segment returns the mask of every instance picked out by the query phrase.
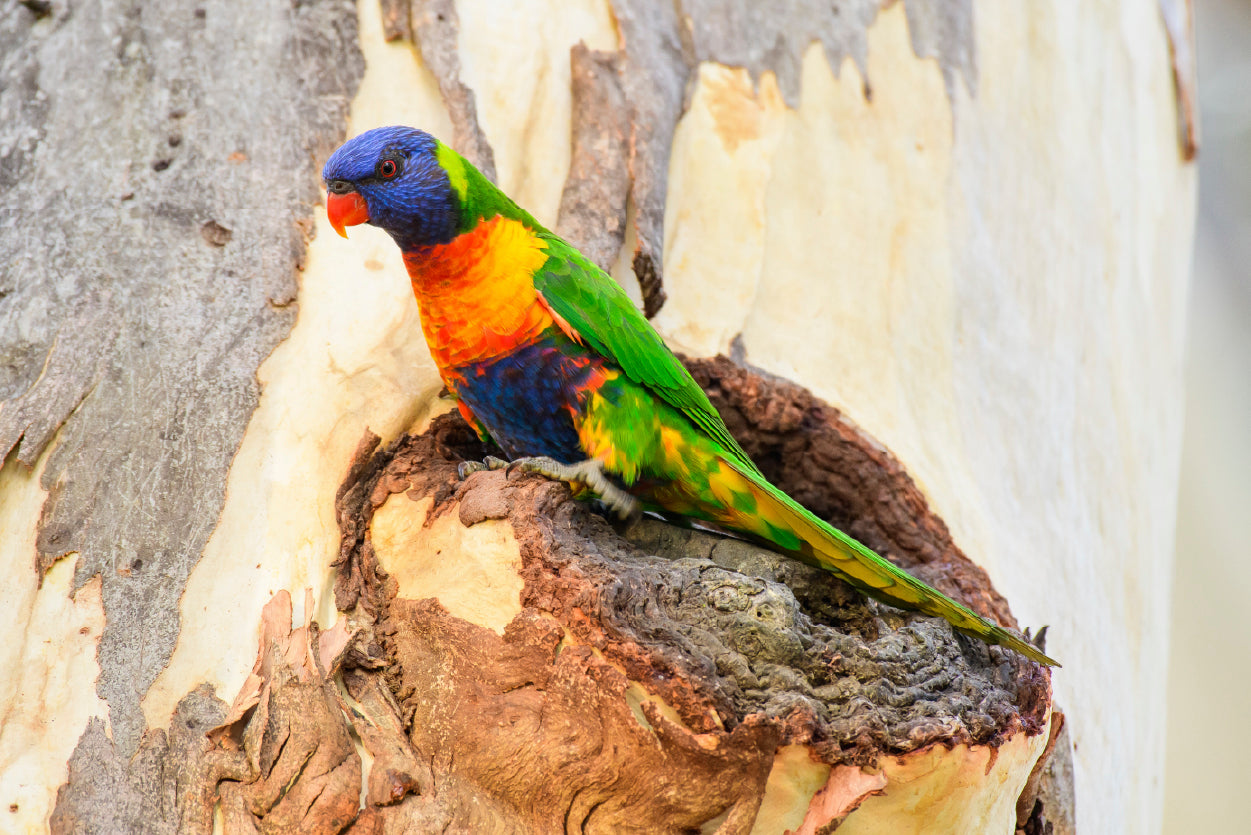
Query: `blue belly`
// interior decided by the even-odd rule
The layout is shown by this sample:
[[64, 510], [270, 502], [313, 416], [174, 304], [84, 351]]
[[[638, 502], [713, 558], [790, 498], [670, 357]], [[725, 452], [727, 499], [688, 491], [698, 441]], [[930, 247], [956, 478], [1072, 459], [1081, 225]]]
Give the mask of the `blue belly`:
[[600, 362], [572, 342], [558, 347], [551, 341], [545, 340], [518, 349], [512, 354], [486, 363], [456, 369], [463, 379], [457, 383], [457, 394], [509, 457], [548, 456], [564, 463], [575, 463], [585, 459], [573, 421], [573, 414], [580, 412], [584, 389]]

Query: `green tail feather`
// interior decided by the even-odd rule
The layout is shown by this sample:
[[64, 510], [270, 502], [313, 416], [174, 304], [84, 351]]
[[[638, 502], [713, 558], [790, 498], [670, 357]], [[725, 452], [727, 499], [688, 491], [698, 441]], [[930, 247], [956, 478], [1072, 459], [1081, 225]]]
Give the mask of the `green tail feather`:
[[1022, 638], [980, 616], [968, 608], [910, 575], [859, 542], [824, 522], [760, 476], [722, 457], [722, 460], [753, 486], [759, 511], [754, 516], [770, 526], [770, 519], [783, 520], [790, 533], [799, 539], [798, 547], [782, 542], [762, 530], [751, 531], [805, 562], [831, 572], [870, 596], [890, 605], [946, 619], [957, 630], [990, 644], [1004, 646], [1040, 664], [1059, 667], [1058, 663]]

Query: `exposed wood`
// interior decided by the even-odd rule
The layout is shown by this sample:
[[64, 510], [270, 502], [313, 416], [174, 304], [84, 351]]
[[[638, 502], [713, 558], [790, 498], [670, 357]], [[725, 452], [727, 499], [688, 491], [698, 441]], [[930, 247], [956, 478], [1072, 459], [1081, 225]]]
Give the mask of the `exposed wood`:
[[[394, 492], [415, 502], [434, 497], [424, 526], [443, 514], [455, 512], [466, 527], [493, 517], [510, 521], [522, 554], [522, 611], [552, 615], [578, 644], [589, 645], [676, 711], [684, 724], [699, 733], [712, 733], [761, 716], [782, 722], [784, 743], [808, 743], [826, 764], [874, 765], [883, 753], [907, 753], [935, 743], [999, 744], [1015, 733], [1040, 734], [1048, 718], [1049, 674], [1014, 655], [955, 635], [945, 623], [876, 604], [824, 573], [741, 542], [644, 520], [621, 539], [601, 520], [568, 498], [568, 490], [540, 479], [505, 479], [502, 473], [480, 474], [458, 484], [454, 465], [486, 452], [459, 418], [444, 416], [422, 437], [401, 440], [353, 471], [363, 480], [342, 493], [359, 499], [340, 506], [340, 517], [352, 517], [339, 589], [339, 604], [358, 601], [382, 621], [382, 635], [403, 631], [386, 625], [395, 583], [377, 564], [369, 544], [370, 519]], [[906, 541], [913, 568], [992, 617], [1011, 624], [1011, 615], [980, 572], [957, 551], [903, 474], [872, 443], [830, 414], [796, 409], [805, 420], [773, 434], [758, 424], [776, 421], [778, 404], [790, 407], [803, 390], [748, 374], [761, 396], [759, 409], [743, 409], [742, 438], [767, 438], [776, 444], [771, 463], [837, 510], [830, 516], [854, 519], [881, 542]], [[894, 482], [905, 496], [911, 488], [916, 516], [900, 516], [891, 499], [851, 508], [829, 489], [819, 467], [816, 482], [808, 482], [799, 466], [815, 446], [843, 462], [853, 484]], [[866, 716], [855, 708], [886, 682], [896, 697]]]
[[170, 656], [179, 633], [178, 598], [221, 510], [227, 471], [257, 401], [256, 368], [292, 328], [297, 282], [318, 193], [317, 166], [342, 136], [347, 105], [362, 70], [353, 11], [336, 2], [261, 4], [244, 15], [187, 1], [153, 8], [142, 3], [88, 4], [41, 19], [11, 0], [0, 11], [0, 52], [14, 84], [0, 92], [1, 170], [0, 263], [0, 453], [31, 467], [56, 435], [59, 441], [40, 477], [50, 494], [40, 517], [37, 565], [41, 575], [66, 554], [76, 555], [75, 586], [102, 576], [106, 627], [99, 651], [98, 693], [109, 702], [112, 738], [124, 758], [135, 751], [144, 725], [138, 702]]

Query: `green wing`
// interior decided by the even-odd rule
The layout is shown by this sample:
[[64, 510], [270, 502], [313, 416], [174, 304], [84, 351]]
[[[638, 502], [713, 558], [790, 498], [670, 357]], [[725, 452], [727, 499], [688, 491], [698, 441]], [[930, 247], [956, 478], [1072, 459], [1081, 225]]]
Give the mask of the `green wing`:
[[629, 378], [643, 385], [686, 414], [694, 424], [718, 442], [739, 465], [759, 474], [756, 466], [729, 433], [726, 426], [701, 389], [616, 282], [565, 241], [544, 228], [455, 151], [440, 144], [439, 159], [461, 201], [462, 232], [498, 214], [519, 221], [545, 242], [548, 259], [532, 279], [548, 307], [569, 324], [594, 350], [617, 363]]
[[548, 259], [533, 277], [536, 288], [548, 306], [571, 326], [588, 345], [617, 364], [629, 378], [643, 385], [686, 414], [693, 423], [718, 442], [742, 466], [759, 473], [755, 465], [731, 435], [707, 396], [618, 284], [566, 242], [550, 233], [539, 233], [546, 243]]

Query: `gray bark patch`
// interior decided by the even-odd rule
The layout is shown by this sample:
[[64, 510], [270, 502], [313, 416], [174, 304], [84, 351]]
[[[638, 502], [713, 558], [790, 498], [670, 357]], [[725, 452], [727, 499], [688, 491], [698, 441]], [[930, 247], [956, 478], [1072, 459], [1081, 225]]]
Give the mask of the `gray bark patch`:
[[843, 0], [833, 3], [816, 0], [799, 0], [783, 11], [774, 6], [745, 0], [683, 0], [695, 56], [699, 60], [746, 68], [757, 82], [764, 71], [773, 71], [784, 99], [790, 107], [797, 107], [800, 99], [803, 54], [817, 40], [822, 44], [831, 69], [838, 76], [844, 58], [851, 57], [867, 81], [867, 29], [875, 20], [881, 4], [874, 0]]
[[[497, 179], [492, 149], [478, 122], [474, 92], [460, 78], [460, 59], [458, 49], [459, 18], [453, 0], [413, 0], [410, 5], [410, 31], [429, 69], [434, 73], [453, 123], [453, 146], [493, 182]], [[390, 21], [395, 13], [389, 8], [385, 18]]]
[[[663, 231], [669, 161], [674, 131], [689, 102], [693, 72], [702, 60], [746, 68], [757, 82], [764, 71], [774, 72], [787, 105], [799, 106], [803, 54], [813, 42], [821, 42], [835, 76], [846, 58], [852, 57], [865, 79], [864, 95], [871, 99], [871, 84], [867, 74], [867, 31], [881, 7], [877, 0], [798, 1], [783, 8], [750, 0], [681, 0], [656, 4], [644, 0], [610, 0], [620, 40], [618, 53], [592, 53], [579, 43], [571, 54], [573, 103], [571, 168], [562, 194], [558, 230], [606, 270], [619, 252], [627, 220], [627, 203], [621, 198], [623, 170], [637, 237], [631, 262], [641, 290], [645, 315], [653, 317], [666, 301], [663, 279]], [[459, 25], [452, 0], [383, 0], [383, 17], [387, 39], [413, 39], [437, 79], [454, 124], [454, 145], [494, 181], [493, 153], [477, 121], [473, 92], [462, 82], [455, 47]], [[971, 0], [940, 4], [931, 0], [905, 0], [913, 51], [920, 58], [936, 59], [951, 97], [958, 76], [974, 94], [977, 80]]]
[[606, 272], [611, 269], [625, 240], [630, 177], [627, 163], [628, 153], [629, 120], [620, 81], [620, 59], [617, 53], [590, 50], [580, 42], [571, 51], [572, 103], [572, 140], [570, 169], [562, 195], [556, 231]]
[[77, 585], [100, 573], [107, 622], [99, 651], [98, 693], [109, 702], [113, 739], [126, 756], [134, 752], [144, 725], [138, 702], [170, 656], [179, 631], [178, 603], [185, 582], [219, 516], [228, 469], [257, 401], [256, 369], [294, 323], [295, 272], [301, 265], [318, 193], [317, 166], [342, 137], [347, 106], [362, 72], [353, 7], [335, 2], [253, 4], [246, 13], [199, 7], [195, 2], [83, 4], [41, 19], [11, 0], [0, 7], [0, 193], [0, 458], [12, 452], [29, 467], [61, 431], [42, 478], [50, 493], [39, 528], [39, 572], [66, 553], [78, 552]]
[[215, 697], [210, 686], [203, 685], [179, 701], [167, 733], [161, 729], [146, 735], [134, 758], [121, 754], [109, 739], [102, 721], [92, 718], [70, 760], [68, 781], [58, 791], [56, 804], [48, 824], [55, 835], [112, 835], [116, 833], [146, 833], [153, 835], [211, 831], [217, 783], [224, 778], [239, 779], [247, 770], [246, 760], [214, 751], [205, 733], [223, 720], [227, 705]]
[[934, 0], [904, 0], [912, 48], [918, 58], [935, 58], [941, 70], [949, 100], [953, 99], [956, 77], [961, 77], [970, 95], [977, 95], [977, 71], [974, 34], [974, 16], [972, 0], [949, 0], [945, 3]]

